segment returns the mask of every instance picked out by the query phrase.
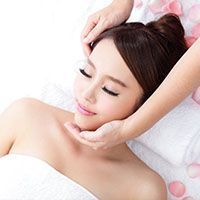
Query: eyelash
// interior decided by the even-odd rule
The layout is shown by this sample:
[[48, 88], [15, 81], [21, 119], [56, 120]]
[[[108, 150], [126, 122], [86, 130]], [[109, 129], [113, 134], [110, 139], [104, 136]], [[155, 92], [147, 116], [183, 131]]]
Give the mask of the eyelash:
[[[104, 86], [102, 89], [107, 93], [113, 96], [118, 96], [119, 94], [111, 91], [109, 90]], [[92, 76], [91, 76], [86, 73], [84, 69], [80, 69], [78, 70], [82, 73], [81, 74], [88, 78], [92, 78]]]
[[107, 93], [113, 96], [118, 96], [119, 94], [111, 91], [109, 90], [104, 86], [102, 89]]
[[81, 73], [82, 74], [88, 78], [89, 78], [93, 77], [91, 76], [90, 75], [86, 73], [84, 69], [79, 69], [79, 70]]

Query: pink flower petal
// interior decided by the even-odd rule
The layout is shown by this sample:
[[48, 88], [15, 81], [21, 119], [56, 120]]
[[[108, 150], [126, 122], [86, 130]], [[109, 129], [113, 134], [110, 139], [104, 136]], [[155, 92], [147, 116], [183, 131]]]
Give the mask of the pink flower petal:
[[[200, 36], [200, 23], [199, 23], [194, 26], [193, 27], [191, 32], [192, 36], [196, 37], [194, 38], [199, 38]], [[199, 14], [200, 16], [200, 13]]]
[[176, 0], [174, 0], [170, 2], [162, 7], [162, 10], [165, 12], [170, 13], [174, 13], [179, 16], [182, 15], [183, 11], [182, 13], [182, 7], [181, 3]]
[[134, 0], [134, 7], [139, 8], [137, 7], [141, 7], [143, 3], [142, 0]]
[[151, 12], [155, 13], [159, 13], [162, 12], [162, 8], [165, 3], [165, 1], [161, 0], [155, 0], [151, 1], [151, 3], [149, 4], [149, 8]]
[[192, 46], [192, 44], [198, 39], [192, 36], [187, 36], [185, 37], [186, 43], [188, 48]]
[[190, 8], [188, 17], [191, 21], [196, 22], [200, 22], [200, 13], [199, 15], [200, 11], [200, 4], [196, 4], [194, 5]]
[[196, 91], [194, 91], [194, 93], [192, 95], [192, 99], [198, 104], [200, 105], [200, 86], [199, 89], [198, 87]]
[[173, 181], [175, 182], [171, 182], [169, 185], [169, 189], [170, 193], [176, 197], [180, 197], [183, 196], [186, 190], [185, 186], [182, 182], [178, 181]]
[[195, 199], [190, 196], [188, 196], [182, 199], [183, 200], [193, 200]]
[[198, 163], [192, 163], [192, 164], [188, 166], [187, 171], [189, 177], [192, 178], [200, 177], [200, 164]]

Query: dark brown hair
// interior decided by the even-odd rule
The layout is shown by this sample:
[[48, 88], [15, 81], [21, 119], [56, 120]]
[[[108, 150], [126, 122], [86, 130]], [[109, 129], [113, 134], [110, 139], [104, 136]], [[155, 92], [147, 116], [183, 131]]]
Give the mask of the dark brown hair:
[[174, 14], [166, 14], [156, 21], [149, 22], [145, 25], [139, 22], [129, 23], [125, 23], [116, 27], [107, 30], [101, 34], [99, 36], [91, 45], [93, 49], [102, 39], [109, 38], [113, 40], [115, 45], [119, 52], [122, 57], [142, 88], [143, 88], [144, 94], [141, 104], [148, 99], [151, 95], [161, 83], [175, 64], [184, 53], [186, 52], [187, 48], [186, 43], [184, 37], [184, 29], [178, 17]]

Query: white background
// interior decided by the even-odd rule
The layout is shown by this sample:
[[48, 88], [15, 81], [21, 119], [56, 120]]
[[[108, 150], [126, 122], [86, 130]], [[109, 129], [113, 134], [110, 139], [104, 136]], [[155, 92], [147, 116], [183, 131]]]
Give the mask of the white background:
[[[83, 58], [83, 54], [80, 42], [80, 35], [83, 27], [90, 12], [94, 12], [95, 10], [95, 1], [89, 0], [75, 0], [71, 1], [63, 0], [0, 0], [0, 112], [6, 108], [10, 103], [16, 99], [26, 96], [30, 96], [37, 97], [40, 93], [41, 88], [48, 82], [57, 82], [70, 87], [73, 81], [74, 75], [74, 65], [77, 60]], [[99, 9], [111, 1], [104, 1], [104, 4], [96, 6]]]

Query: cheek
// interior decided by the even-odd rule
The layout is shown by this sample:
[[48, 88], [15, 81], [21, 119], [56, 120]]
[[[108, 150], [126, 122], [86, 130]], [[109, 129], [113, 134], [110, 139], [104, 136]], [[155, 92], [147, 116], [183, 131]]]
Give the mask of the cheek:
[[[133, 113], [135, 102], [135, 96], [130, 97], [130, 92], [126, 95], [121, 96], [117, 97], [113, 97], [107, 94], [106, 94], [100, 90], [100, 94], [99, 92], [98, 95], [97, 100], [94, 106], [98, 114], [94, 116], [89, 117], [80, 115], [76, 113], [75, 116], [75, 120], [82, 130], [94, 130], [98, 128], [105, 123], [110, 121], [120, 119], [118, 120], [123, 119], [127, 117]], [[85, 88], [89, 87], [88, 82], [81, 77], [77, 76], [74, 82], [74, 92], [75, 98], [79, 98]]]
[[[92, 116], [85, 116], [76, 111], [75, 114], [75, 121], [78, 126], [83, 130], [95, 130], [105, 123], [109, 121], [110, 117], [111, 116], [107, 114], [110, 113], [110, 110], [106, 109], [109, 108], [111, 104], [112, 105], [111, 101], [108, 100], [105, 94], [104, 94], [100, 92], [100, 94], [98, 94], [97, 100], [93, 107], [97, 113], [96, 115]], [[79, 88], [83, 86], [81, 85], [80, 87], [79, 82], [77, 85], [77, 82], [74, 82], [74, 91], [76, 94], [76, 98], [81, 95], [79, 91], [82, 90]]]
[[100, 108], [102, 117], [104, 117], [104, 120], [109, 121], [116, 119], [122, 119], [132, 114], [135, 106], [135, 100], [133, 97], [131, 100], [130, 96], [128, 97], [116, 97], [105, 99], [102, 102], [102, 103], [99, 108]]
[[98, 114], [94, 116], [89, 117], [80, 115], [81, 114], [76, 113], [75, 116], [75, 121], [79, 127], [83, 130], [95, 130], [104, 124], [110, 121], [114, 120], [118, 120], [123, 119], [130, 115], [132, 112], [132, 107], [133, 107], [129, 102], [129, 106], [127, 103], [121, 102], [115, 103], [114, 100], [109, 100], [105, 98], [102, 98], [101, 101], [98, 102], [97, 106]]

